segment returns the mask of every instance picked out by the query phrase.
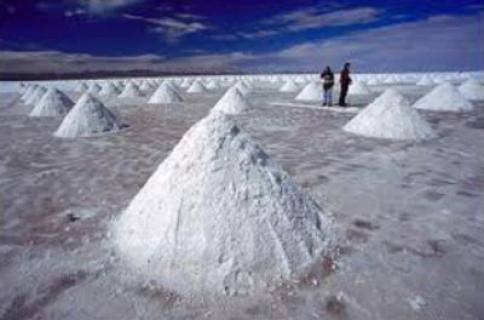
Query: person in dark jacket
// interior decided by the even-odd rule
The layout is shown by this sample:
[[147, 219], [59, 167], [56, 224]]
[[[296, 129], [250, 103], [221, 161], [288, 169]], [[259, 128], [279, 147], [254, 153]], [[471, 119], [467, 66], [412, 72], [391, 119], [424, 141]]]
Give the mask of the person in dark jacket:
[[320, 76], [323, 82], [324, 99], [323, 106], [332, 106], [332, 91], [334, 84], [334, 74], [329, 66], [326, 66], [325, 70], [322, 72]]
[[351, 86], [352, 80], [350, 76], [350, 68], [351, 64], [347, 62], [344, 66], [343, 70], [341, 71], [340, 78], [341, 92], [340, 90], [339, 106], [346, 107], [346, 105], [347, 107], [346, 98], [350, 84]]

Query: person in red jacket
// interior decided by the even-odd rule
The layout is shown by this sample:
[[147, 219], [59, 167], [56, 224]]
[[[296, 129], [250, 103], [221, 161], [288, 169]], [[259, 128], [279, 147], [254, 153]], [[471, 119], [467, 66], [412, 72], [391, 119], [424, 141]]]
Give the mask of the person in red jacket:
[[350, 76], [350, 66], [352, 65], [349, 62], [345, 63], [344, 67], [340, 74], [340, 82], [341, 88], [339, 102], [339, 106], [345, 107], [347, 106], [346, 99], [347, 94], [350, 86], [352, 82], [352, 80]]

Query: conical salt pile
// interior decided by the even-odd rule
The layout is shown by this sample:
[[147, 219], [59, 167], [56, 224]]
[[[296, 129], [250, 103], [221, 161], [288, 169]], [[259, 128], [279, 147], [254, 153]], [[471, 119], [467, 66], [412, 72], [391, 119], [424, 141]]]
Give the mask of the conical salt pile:
[[45, 94], [47, 91], [46, 87], [41, 86], [36, 87], [29, 96], [24, 100], [26, 105], [33, 105], [37, 103]]
[[105, 82], [107, 83], [103, 84], [101, 91], [99, 91], [99, 95], [108, 97], [111, 96], [118, 96], [120, 93], [120, 91], [113, 83], [109, 82]]
[[434, 83], [434, 81], [427, 75], [423, 75], [417, 83], [418, 86], [424, 86], [433, 85]]
[[98, 84], [99, 83], [91, 82], [87, 91], [87, 93], [94, 94], [98, 94], [102, 89], [102, 87]]
[[220, 88], [220, 87], [216, 81], [212, 80], [211, 80], [206, 84], [206, 88], [210, 90], [219, 90]]
[[433, 138], [434, 134], [429, 124], [418, 114], [416, 110], [412, 109], [409, 103], [403, 96], [393, 89], [388, 89], [380, 96], [369, 105], [346, 124], [343, 129], [348, 132], [360, 135], [371, 137], [400, 140], [421, 140]]
[[144, 81], [139, 88], [141, 90], [146, 92], [149, 91], [153, 90], [153, 87], [149, 81]]
[[180, 85], [181, 88], [186, 89], [190, 87], [191, 83], [191, 81], [187, 78], [186, 77]]
[[230, 87], [221, 99], [217, 103], [213, 108], [211, 112], [221, 112], [227, 114], [240, 114], [245, 110], [249, 108], [249, 104], [245, 98], [236, 87]]
[[469, 79], [466, 81], [461, 85], [460, 85], [458, 89], [464, 97], [470, 100], [484, 100], [484, 86], [482, 86], [479, 82], [474, 79]]
[[149, 179], [124, 212], [114, 229], [115, 241], [123, 259], [143, 276], [183, 295], [228, 294], [249, 293], [304, 273], [307, 267], [318, 260], [318, 256], [328, 247], [332, 232], [330, 215], [318, 206], [297, 184], [289, 175], [233, 123], [220, 113], [212, 113], [191, 128]]
[[79, 82], [74, 89], [74, 91], [79, 92], [85, 92], [89, 87], [83, 82]]
[[288, 80], [279, 90], [279, 92], [296, 92], [300, 89], [299, 88], [294, 81], [290, 80]]
[[319, 82], [312, 82], [308, 84], [307, 84], [304, 88], [295, 98], [295, 100], [302, 101], [322, 101], [323, 88], [321, 83]]
[[243, 96], [247, 96], [251, 91], [251, 89], [246, 83], [242, 81], [238, 81], [233, 87], [234, 87], [239, 90], [239, 91]]
[[50, 88], [38, 102], [35, 106], [33, 110], [31, 111], [30, 116], [35, 117], [46, 117], [63, 116], [67, 114], [71, 109], [74, 104], [72, 100], [69, 97], [59, 90], [55, 88]]
[[205, 87], [201, 81], [197, 80], [187, 89], [187, 93], [205, 93], [209, 91], [205, 88]]
[[142, 95], [138, 86], [135, 84], [131, 82], [126, 85], [126, 86], [119, 96], [119, 98], [132, 98], [141, 97]]
[[66, 116], [54, 135], [58, 137], [70, 138], [77, 137], [84, 137], [93, 135], [98, 133], [114, 131], [118, 131], [120, 127], [117, 120], [110, 110], [105, 107], [102, 103], [91, 95], [86, 92], [78, 101]]
[[349, 87], [349, 93], [353, 95], [366, 95], [371, 94], [371, 91], [363, 82], [357, 81]]
[[149, 100], [148, 103], [152, 104], [169, 103], [179, 103], [183, 101], [183, 99], [176, 90], [174, 90], [172, 86], [170, 84], [166, 83], [162, 83], [158, 88], [153, 94]]
[[447, 111], [451, 112], [470, 111], [473, 109], [473, 105], [450, 83], [442, 83], [428, 93], [417, 101], [415, 103], [413, 106], [414, 108], [421, 109], [437, 111]]
[[28, 100], [31, 95], [35, 92], [38, 87], [38, 85], [29, 85], [23, 94], [22, 93], [21, 100], [24, 101], [24, 102]]

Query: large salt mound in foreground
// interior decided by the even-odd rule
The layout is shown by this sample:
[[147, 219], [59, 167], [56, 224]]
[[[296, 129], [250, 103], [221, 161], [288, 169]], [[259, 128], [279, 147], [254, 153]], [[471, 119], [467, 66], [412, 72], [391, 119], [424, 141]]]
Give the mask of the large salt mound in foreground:
[[360, 135], [377, 138], [393, 139], [398, 140], [421, 140], [433, 138], [435, 136], [429, 124], [418, 114], [416, 110], [412, 109], [409, 103], [403, 96], [393, 89], [388, 89], [344, 126], [345, 131]]
[[319, 259], [321, 253], [328, 247], [331, 232], [329, 215], [308, 197], [290, 176], [233, 123], [220, 113], [212, 113], [192, 127], [158, 168], [131, 202], [114, 228], [115, 241], [122, 258], [148, 281], [152, 280], [183, 295], [190, 295], [250, 293], [304, 273], [307, 267]]
[[436, 111], [448, 111], [452, 112], [469, 111], [473, 110], [473, 106], [451, 83], [442, 83], [435, 88], [427, 94], [414, 103], [413, 107], [419, 109], [431, 110]]
[[84, 137], [93, 135], [99, 133], [119, 130], [120, 127], [117, 120], [110, 110], [105, 107], [101, 102], [86, 92], [78, 101], [66, 116], [54, 135], [58, 137], [72, 138], [75, 137]]
[[460, 91], [465, 98], [472, 100], [484, 100], [484, 86], [483, 86], [478, 82], [474, 79], [469, 79], [459, 86], [458, 90]]
[[322, 94], [323, 87], [322, 89], [322, 84], [318, 82], [312, 82], [308, 84], [307, 84], [304, 88], [295, 98], [295, 100], [302, 101], [322, 101]]
[[245, 98], [239, 90], [234, 87], [230, 87], [224, 95], [216, 104], [213, 108], [211, 112], [221, 112], [227, 114], [239, 114], [249, 108], [249, 104]]
[[183, 99], [180, 95], [170, 84], [166, 83], [162, 83], [149, 99], [148, 103], [152, 104], [167, 103], [179, 103], [183, 101]]
[[46, 117], [63, 116], [67, 114], [71, 109], [74, 104], [73, 102], [69, 97], [59, 90], [55, 88], [50, 88], [37, 103], [32, 111], [31, 110], [30, 116], [35, 117]]

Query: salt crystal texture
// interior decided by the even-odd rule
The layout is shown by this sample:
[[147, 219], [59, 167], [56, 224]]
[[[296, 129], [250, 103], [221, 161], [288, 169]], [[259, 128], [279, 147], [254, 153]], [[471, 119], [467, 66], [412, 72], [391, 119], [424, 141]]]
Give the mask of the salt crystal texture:
[[55, 88], [49, 88], [31, 112], [29, 116], [36, 117], [46, 117], [63, 116], [67, 114], [71, 109], [74, 103], [69, 97], [59, 90]]
[[183, 101], [183, 99], [177, 91], [173, 88], [171, 84], [166, 83], [162, 83], [158, 88], [153, 94], [149, 100], [148, 103], [152, 104], [167, 103], [179, 103]]
[[183, 295], [227, 294], [250, 293], [303, 273], [329, 245], [332, 232], [330, 215], [312, 200], [285, 171], [232, 122], [221, 113], [212, 113], [192, 127], [158, 168], [131, 202], [114, 227], [115, 240], [122, 258], [148, 281], [152, 280]]
[[369, 105], [346, 124], [343, 129], [348, 132], [360, 135], [371, 137], [400, 140], [421, 140], [433, 138], [435, 136], [429, 124], [418, 114], [416, 110], [412, 109], [409, 103], [403, 96], [393, 89], [388, 89], [380, 96]]
[[470, 79], [466, 81], [457, 89], [462, 93], [464, 97], [470, 100], [484, 100], [484, 86], [482, 86], [479, 82], [474, 79]]
[[110, 110], [105, 107], [101, 102], [86, 92], [79, 100], [65, 117], [58, 129], [54, 134], [55, 136], [69, 138], [90, 136], [99, 133], [113, 131], [118, 131], [120, 127], [117, 120]]
[[473, 106], [452, 84], [448, 83], [442, 83], [414, 103], [413, 107], [419, 109], [431, 110], [436, 111], [450, 111], [452, 112], [469, 111], [473, 110]]
[[302, 101], [320, 101], [322, 100], [323, 88], [321, 83], [319, 82], [312, 82], [308, 84], [307, 84], [301, 92], [296, 96], [295, 100]]
[[221, 112], [227, 114], [239, 114], [249, 108], [249, 104], [245, 98], [241, 93], [236, 87], [230, 87], [224, 95], [216, 104], [213, 108], [211, 112]]

